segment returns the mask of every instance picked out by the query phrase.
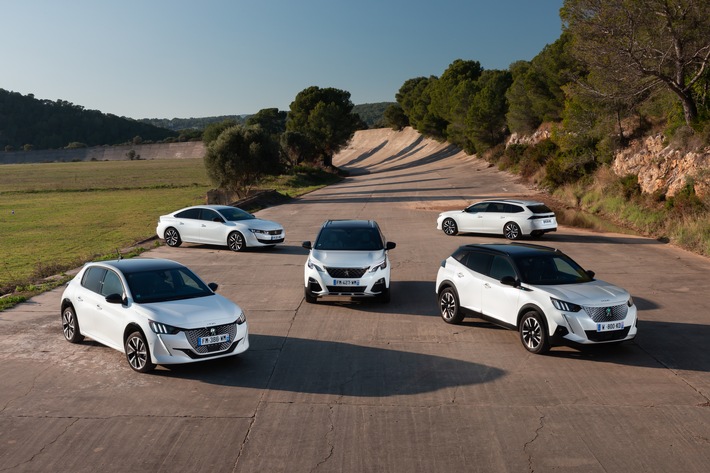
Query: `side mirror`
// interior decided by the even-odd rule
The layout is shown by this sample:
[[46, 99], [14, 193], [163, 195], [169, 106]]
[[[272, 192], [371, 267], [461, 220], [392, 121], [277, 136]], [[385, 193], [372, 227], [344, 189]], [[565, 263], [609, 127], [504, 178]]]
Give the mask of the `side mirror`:
[[209, 284], [208, 282], [208, 287], [214, 292], [216, 292], [219, 286], [218, 284], [214, 282], [210, 282]]
[[113, 293], [106, 296], [105, 299], [107, 303], [116, 304], [122, 304], [123, 302], [123, 298], [121, 294], [117, 293]]
[[396, 243], [394, 242], [387, 242], [386, 245], [386, 249], [389, 250], [394, 249], [396, 247]]
[[302, 243], [302, 247], [309, 250], [312, 249], [312, 245], [310, 241], [303, 241]]
[[514, 277], [510, 276], [505, 276], [500, 280], [501, 284], [510, 286], [514, 287], [518, 287], [519, 285], [518, 281]]
[[595, 276], [595, 272], [591, 270], [587, 270], [586, 272], [592, 280]]

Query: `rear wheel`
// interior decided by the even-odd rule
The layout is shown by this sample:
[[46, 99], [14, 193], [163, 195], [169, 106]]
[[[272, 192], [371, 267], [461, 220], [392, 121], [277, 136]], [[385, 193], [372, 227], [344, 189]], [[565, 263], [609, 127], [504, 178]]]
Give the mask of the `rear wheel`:
[[154, 369], [155, 367], [151, 360], [150, 351], [144, 336], [141, 331], [135, 331], [127, 337], [124, 345], [127, 359], [131, 368], [138, 372], [145, 373]]
[[62, 323], [63, 333], [66, 340], [72, 343], [78, 343], [84, 340], [84, 336], [80, 332], [78, 321], [73, 307], [70, 305], [63, 309], [62, 314]]
[[456, 222], [452, 219], [450, 218], [446, 218], [442, 223], [442, 228], [445, 234], [451, 236], [455, 236], [458, 232], [458, 230]]
[[530, 352], [536, 354], [542, 354], [547, 352], [550, 348], [549, 340], [547, 334], [547, 330], [541, 316], [537, 311], [531, 310], [523, 315], [519, 327], [519, 332], [521, 341], [526, 349]]
[[229, 249], [237, 252], [241, 251], [246, 248], [246, 244], [243, 235], [239, 232], [233, 232], [229, 234], [227, 241]]
[[517, 240], [522, 237], [522, 233], [520, 227], [514, 222], [509, 222], [504, 225], [503, 232], [505, 237], [510, 240]]
[[176, 247], [180, 246], [182, 242], [179, 232], [175, 228], [169, 227], [171, 228], [166, 229], [164, 235], [165, 240], [167, 245], [171, 247]]
[[439, 292], [439, 306], [442, 319], [449, 324], [457, 324], [463, 321], [464, 315], [460, 309], [458, 298], [454, 289], [450, 287], [446, 287]]

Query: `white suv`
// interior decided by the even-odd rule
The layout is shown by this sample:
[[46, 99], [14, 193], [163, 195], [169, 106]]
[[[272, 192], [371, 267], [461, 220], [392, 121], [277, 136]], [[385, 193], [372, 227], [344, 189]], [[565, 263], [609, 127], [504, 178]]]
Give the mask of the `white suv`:
[[533, 353], [545, 353], [551, 345], [574, 344], [584, 345], [627, 341], [633, 339], [637, 332], [637, 309], [629, 293], [624, 289], [594, 278], [594, 273], [584, 269], [562, 252], [545, 246], [514, 244], [463, 245], [442, 263], [437, 275], [436, 288], [440, 313], [446, 323], [460, 323], [466, 315], [475, 315], [502, 326], [519, 331], [520, 339], [527, 350]]
[[396, 247], [395, 243], [386, 241], [376, 222], [372, 220], [328, 220], [322, 226], [314, 244], [307, 240], [301, 245], [310, 251], [305, 267], [305, 298], [308, 303], [315, 303], [319, 297], [329, 296], [376, 297], [385, 303], [390, 301], [390, 264], [387, 251]]
[[511, 240], [517, 240], [524, 236], [539, 237], [548, 232], [555, 232], [557, 227], [556, 215], [542, 202], [523, 200], [505, 200], [488, 200], [475, 203], [462, 210], [447, 211], [440, 214], [437, 219], [437, 228], [450, 236], [465, 232], [475, 233], [500, 234]]

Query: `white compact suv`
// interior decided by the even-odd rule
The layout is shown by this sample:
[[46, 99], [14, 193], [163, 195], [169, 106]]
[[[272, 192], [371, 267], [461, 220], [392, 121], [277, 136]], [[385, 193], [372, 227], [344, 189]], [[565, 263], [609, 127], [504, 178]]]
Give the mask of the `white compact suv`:
[[461, 246], [452, 255], [442, 262], [437, 275], [436, 288], [440, 313], [446, 323], [460, 323], [466, 315], [475, 315], [502, 326], [517, 330], [526, 349], [533, 353], [545, 353], [552, 345], [573, 344], [585, 345], [629, 341], [637, 334], [637, 309], [632, 298], [626, 290], [595, 278], [593, 271], [586, 271], [563, 252], [543, 246], [511, 243], [507, 244], [478, 244]]
[[305, 298], [308, 303], [315, 303], [319, 297], [330, 296], [375, 297], [385, 303], [390, 301], [390, 264], [387, 252], [396, 247], [395, 243], [386, 241], [377, 223], [372, 220], [328, 220], [322, 226], [314, 244], [309, 241], [303, 242], [302, 246], [310, 251], [305, 266]]
[[461, 233], [481, 233], [502, 235], [511, 240], [517, 240], [525, 236], [539, 237], [548, 232], [553, 232], [557, 230], [557, 223], [555, 214], [542, 202], [523, 200], [487, 200], [475, 203], [462, 210], [447, 211], [440, 214], [437, 219], [437, 229], [442, 230], [446, 234], [451, 236]]

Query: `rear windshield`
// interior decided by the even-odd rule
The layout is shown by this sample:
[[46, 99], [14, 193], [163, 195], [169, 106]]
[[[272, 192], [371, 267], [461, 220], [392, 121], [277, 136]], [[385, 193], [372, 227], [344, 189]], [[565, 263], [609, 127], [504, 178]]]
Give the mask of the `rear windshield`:
[[527, 206], [529, 210], [536, 214], [549, 213], [553, 213], [552, 210], [545, 205], [543, 204], [537, 204], [533, 205], [529, 205]]

